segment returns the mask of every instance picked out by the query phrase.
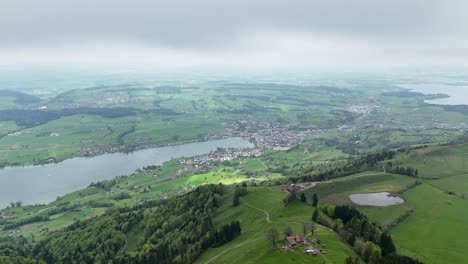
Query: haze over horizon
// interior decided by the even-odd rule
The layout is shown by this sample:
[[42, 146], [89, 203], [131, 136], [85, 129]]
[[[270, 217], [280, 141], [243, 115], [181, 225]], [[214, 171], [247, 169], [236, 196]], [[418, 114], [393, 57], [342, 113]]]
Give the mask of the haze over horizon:
[[193, 1], [114, 1], [109, 0], [95, 1], [88, 0], [78, 1], [49, 0], [37, 1], [19, 0], [0, 2], [0, 65], [113, 65], [164, 68], [197, 67], [233, 67], [251, 69], [286, 69], [320, 67], [329, 68], [357, 68], [424, 66], [468, 66], [468, 2], [459, 0], [449, 2], [436, 0], [422, 1], [376, 1], [368, 0], [348, 1], [342, 0], [320, 1], [249, 1], [243, 0], [230, 2], [209, 0]]

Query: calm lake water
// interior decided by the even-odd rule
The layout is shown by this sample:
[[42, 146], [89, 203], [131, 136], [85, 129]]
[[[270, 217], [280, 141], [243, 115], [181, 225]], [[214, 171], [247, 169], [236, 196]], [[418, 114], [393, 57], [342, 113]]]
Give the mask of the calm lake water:
[[397, 86], [404, 88], [410, 89], [415, 92], [426, 94], [445, 94], [449, 96], [448, 98], [435, 99], [431, 100], [424, 101], [430, 104], [447, 105], [468, 105], [468, 86], [457, 86], [442, 84], [397, 84]]
[[357, 194], [353, 194], [348, 197], [355, 203], [361, 205], [382, 206], [387, 206], [400, 204], [404, 203], [404, 200], [399, 197], [389, 196], [390, 194], [387, 192], [382, 192], [378, 193], [373, 193]]
[[128, 175], [140, 168], [151, 165], [159, 165], [174, 158], [188, 157], [197, 155], [206, 154], [219, 148], [252, 148], [253, 144], [240, 138], [229, 138], [225, 139], [148, 149], [136, 151], [128, 154], [122, 153], [116, 153], [108, 154], [87, 158], [72, 158], [56, 164], [49, 164], [37, 166], [13, 167], [7, 167], [0, 170], [0, 208], [6, 207], [10, 202], [21, 201], [25, 204], [48, 203], [54, 201], [57, 197], [77, 190], [86, 187], [92, 182], [114, 178], [117, 176]]

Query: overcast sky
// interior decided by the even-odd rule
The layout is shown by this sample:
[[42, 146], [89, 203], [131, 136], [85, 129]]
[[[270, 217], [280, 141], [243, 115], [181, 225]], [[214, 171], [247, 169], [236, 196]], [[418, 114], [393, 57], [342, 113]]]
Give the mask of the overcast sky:
[[394, 66], [433, 65], [448, 66], [468, 66], [468, 1], [464, 0], [232, 0], [147, 0], [0, 0], [0, 64], [78, 64], [109, 65], [144, 65], [160, 67], [213, 66], [276, 68], [315, 67]]

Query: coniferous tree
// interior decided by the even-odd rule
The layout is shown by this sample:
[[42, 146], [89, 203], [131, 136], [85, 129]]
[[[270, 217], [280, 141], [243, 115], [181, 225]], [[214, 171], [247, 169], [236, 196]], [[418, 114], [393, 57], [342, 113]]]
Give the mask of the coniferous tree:
[[312, 200], [312, 206], [317, 207], [318, 201], [317, 193], [316, 195], [314, 192]]
[[316, 208], [313, 213], [312, 215], [312, 219], [313, 221], [317, 221], [318, 219], [319, 213], [317, 208]]
[[309, 225], [306, 223], [302, 223], [302, 231], [304, 236], [306, 236], [309, 229]]
[[277, 229], [273, 228], [268, 231], [267, 235], [268, 241], [269, 239], [272, 243], [272, 245], [276, 245], [276, 241], [277, 241], [279, 237], [279, 233]]
[[382, 255], [385, 256], [389, 255], [396, 252], [396, 248], [390, 235], [386, 232], [382, 233], [380, 241], [380, 246], [382, 250]]
[[236, 207], [238, 206], [240, 202], [239, 201], [239, 196], [238, 195], [234, 195], [233, 200], [233, 206]]
[[302, 193], [300, 198], [301, 202], [305, 202], [304, 203], [306, 202], [306, 197], [304, 193]]

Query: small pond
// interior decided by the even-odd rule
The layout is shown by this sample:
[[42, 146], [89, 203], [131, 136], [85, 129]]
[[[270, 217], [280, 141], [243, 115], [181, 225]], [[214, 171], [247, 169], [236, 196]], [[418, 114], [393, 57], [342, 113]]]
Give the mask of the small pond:
[[385, 206], [396, 205], [404, 203], [404, 200], [401, 198], [396, 196], [392, 196], [390, 193], [386, 192], [378, 192], [380, 193], [375, 193], [355, 194], [351, 194], [349, 197], [351, 200], [353, 202], [360, 205], [381, 206]]

